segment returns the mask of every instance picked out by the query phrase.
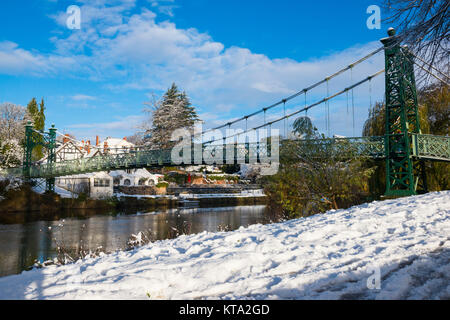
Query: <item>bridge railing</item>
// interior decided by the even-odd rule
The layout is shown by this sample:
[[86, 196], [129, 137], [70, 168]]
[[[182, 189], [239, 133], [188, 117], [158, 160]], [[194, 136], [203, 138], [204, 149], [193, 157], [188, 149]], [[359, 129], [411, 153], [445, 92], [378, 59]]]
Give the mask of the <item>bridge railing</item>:
[[[85, 158], [49, 163], [44, 163], [32, 165], [29, 170], [30, 178], [48, 178], [94, 172], [146, 167], [178, 165], [172, 160], [172, 150], [154, 150], [147, 147], [131, 149], [126, 153], [114, 153], [98, 155], [94, 157]], [[384, 137], [358, 137], [356, 138], [333, 138], [309, 140], [297, 140], [291, 141], [299, 152], [307, 154], [317, 153], [319, 157], [323, 156], [343, 158], [362, 157], [379, 159], [384, 158]], [[237, 143], [230, 145], [213, 145], [203, 146], [201, 150], [201, 164], [209, 164], [279, 162], [278, 157], [273, 153], [273, 149], [270, 143]], [[10, 174], [22, 175], [22, 168], [9, 169]], [[184, 165], [197, 164], [192, 157], [192, 162]], [[281, 141], [281, 146], [286, 145], [288, 141]]]
[[287, 141], [284, 142], [289, 144], [293, 143], [296, 144], [297, 152], [302, 153], [311, 157], [331, 157], [339, 159], [347, 159], [359, 157], [368, 158], [381, 159], [385, 157], [385, 142], [383, 136], [373, 136], [369, 137], [355, 137], [335, 138], [313, 139], [303, 139]]
[[169, 165], [171, 162], [171, 150], [155, 150], [143, 149], [141, 150], [134, 150], [127, 153], [109, 154], [105, 154], [92, 157], [64, 161], [51, 163], [45, 163], [32, 166], [30, 170], [30, 177], [34, 178], [38, 177], [42, 178], [53, 177], [77, 174], [101, 171], [117, 170], [131, 168], [135, 168], [139, 167]]
[[412, 155], [419, 158], [441, 161], [450, 161], [450, 136], [440, 136], [425, 134], [412, 134]]
[[[147, 148], [136, 148], [127, 153], [105, 154], [93, 157], [50, 163], [37, 164], [30, 167], [30, 178], [46, 178], [102, 171], [118, 170], [132, 168], [159, 166], [171, 166], [176, 165], [172, 159], [172, 150], [154, 150]], [[281, 148], [289, 144], [295, 147], [297, 152], [316, 157], [324, 156], [345, 159], [360, 157], [379, 159], [385, 158], [385, 136], [373, 136], [371, 137], [332, 138], [321, 139], [281, 141]], [[203, 146], [201, 153], [201, 164], [219, 164], [230, 163], [230, 159], [234, 163], [256, 163], [274, 159], [270, 159], [272, 147], [268, 143], [242, 143], [231, 145], [215, 145]], [[412, 156], [425, 159], [450, 161], [450, 137], [419, 134], [412, 134]], [[6, 176], [19, 176], [23, 174], [23, 168], [11, 168], [1, 170], [0, 174]], [[231, 150], [233, 154], [229, 154]]]

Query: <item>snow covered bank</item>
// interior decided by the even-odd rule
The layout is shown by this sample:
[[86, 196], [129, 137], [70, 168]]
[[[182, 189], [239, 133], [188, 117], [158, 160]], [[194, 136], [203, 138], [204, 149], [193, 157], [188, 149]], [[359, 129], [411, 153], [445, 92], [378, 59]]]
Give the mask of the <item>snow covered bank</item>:
[[[204, 233], [154, 243], [128, 252], [118, 252], [60, 267], [52, 266], [27, 272], [17, 275], [0, 278], [0, 298], [7, 299], [148, 299], [147, 294], [153, 299], [206, 299], [210, 298], [273, 299], [420, 299], [427, 298], [450, 299], [450, 191], [446, 191], [401, 199], [370, 203], [345, 210], [331, 211], [321, 215], [269, 225], [256, 225], [230, 232]], [[368, 285], [377, 274], [379, 269], [381, 289], [369, 289]]]
[[[55, 186], [55, 193], [62, 197], [63, 198], [76, 198], [79, 196], [65, 189]], [[41, 185], [34, 186], [32, 189], [33, 191], [37, 193], [42, 194], [46, 192], [45, 188], [45, 184], [39, 184]]]
[[239, 198], [260, 197], [264, 197], [265, 195], [262, 189], [257, 189], [255, 190], [243, 190], [239, 193], [230, 193], [198, 194], [181, 194], [178, 196], [182, 199], [191, 199], [212, 198]]

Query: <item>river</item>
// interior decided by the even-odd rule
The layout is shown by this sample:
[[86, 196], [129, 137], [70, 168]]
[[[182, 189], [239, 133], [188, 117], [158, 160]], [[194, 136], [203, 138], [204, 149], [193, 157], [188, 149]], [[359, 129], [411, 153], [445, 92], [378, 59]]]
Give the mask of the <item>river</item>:
[[207, 231], [214, 232], [224, 230], [234, 230], [240, 227], [259, 223], [263, 224], [272, 222], [265, 206], [242, 206], [238, 207], [210, 208], [182, 208], [149, 212], [139, 212], [131, 213], [111, 212], [99, 214], [80, 215], [75, 212], [61, 216], [57, 219], [36, 219], [30, 218], [31, 213], [16, 214], [17, 219], [9, 217], [7, 222], [0, 218], [0, 276], [16, 274], [28, 269], [37, 261], [42, 262], [57, 257], [57, 246], [63, 247], [68, 253], [78, 251], [82, 247], [86, 250], [99, 250], [105, 252], [109, 252], [126, 249], [128, 241], [132, 234], [136, 234], [142, 231], [151, 236], [153, 241], [176, 237], [178, 233], [193, 234]]

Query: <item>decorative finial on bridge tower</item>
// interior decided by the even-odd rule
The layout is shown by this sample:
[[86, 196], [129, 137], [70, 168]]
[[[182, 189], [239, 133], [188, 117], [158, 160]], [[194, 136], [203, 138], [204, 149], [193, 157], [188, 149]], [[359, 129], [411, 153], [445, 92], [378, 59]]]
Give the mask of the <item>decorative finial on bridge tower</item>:
[[392, 45], [399, 42], [399, 38], [397, 37], [396, 36], [396, 31], [394, 28], [390, 27], [387, 31], [388, 37], [379, 40], [386, 46], [384, 47], [391, 47], [391, 45]]
[[389, 29], [388, 27], [387, 34], [391, 37], [395, 36], [396, 32], [394, 28], [392, 27], [390, 27]]
[[49, 130], [50, 133], [56, 136], [56, 130], [58, 129], [55, 128], [55, 124], [52, 124], [50, 129]]

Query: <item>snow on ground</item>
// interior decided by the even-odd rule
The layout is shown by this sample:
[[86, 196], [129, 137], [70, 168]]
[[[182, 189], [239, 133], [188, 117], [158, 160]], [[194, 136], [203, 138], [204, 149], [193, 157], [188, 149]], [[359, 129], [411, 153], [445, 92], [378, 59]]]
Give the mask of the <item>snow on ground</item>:
[[[230, 232], [210, 233], [205, 232], [150, 244], [131, 251], [118, 252], [60, 267], [51, 266], [0, 279], [0, 299], [148, 299], [147, 294], [153, 299], [350, 299], [450, 299], [450, 190], [412, 197], [376, 202], [305, 218], [267, 225], [255, 225]], [[368, 284], [376, 283], [377, 267], [380, 272], [380, 289], [369, 289]]]
[[[79, 196], [67, 190], [57, 186], [55, 186], [55, 193], [59, 195], [60, 197], [65, 198], [76, 198]], [[46, 189], [45, 188], [45, 183], [41, 183], [41, 184], [34, 186], [32, 189], [34, 192], [42, 194], [45, 193]]]
[[193, 200], [191, 199], [210, 198], [239, 198], [260, 197], [264, 197], [265, 195], [262, 189], [257, 189], [253, 190], [243, 190], [239, 193], [227, 193], [221, 194], [217, 193], [209, 194], [179, 194], [179, 196], [171, 195], [135, 195], [120, 193], [116, 193], [115, 195], [120, 198], [121, 197], [148, 198], [159, 198], [178, 199], [182, 199], [180, 200], [186, 199]]
[[254, 190], [243, 190], [239, 193], [217, 194], [181, 194], [178, 196], [182, 199], [190, 199], [209, 198], [240, 198], [257, 197], [261, 197], [265, 196], [265, 195], [262, 189], [256, 189]]
[[137, 195], [121, 193], [116, 193], [113, 195], [119, 198], [121, 197], [138, 198], [138, 199], [145, 198], [151, 198], [155, 199], [162, 198], [172, 199], [174, 200], [178, 199], [176, 196], [172, 195]]

